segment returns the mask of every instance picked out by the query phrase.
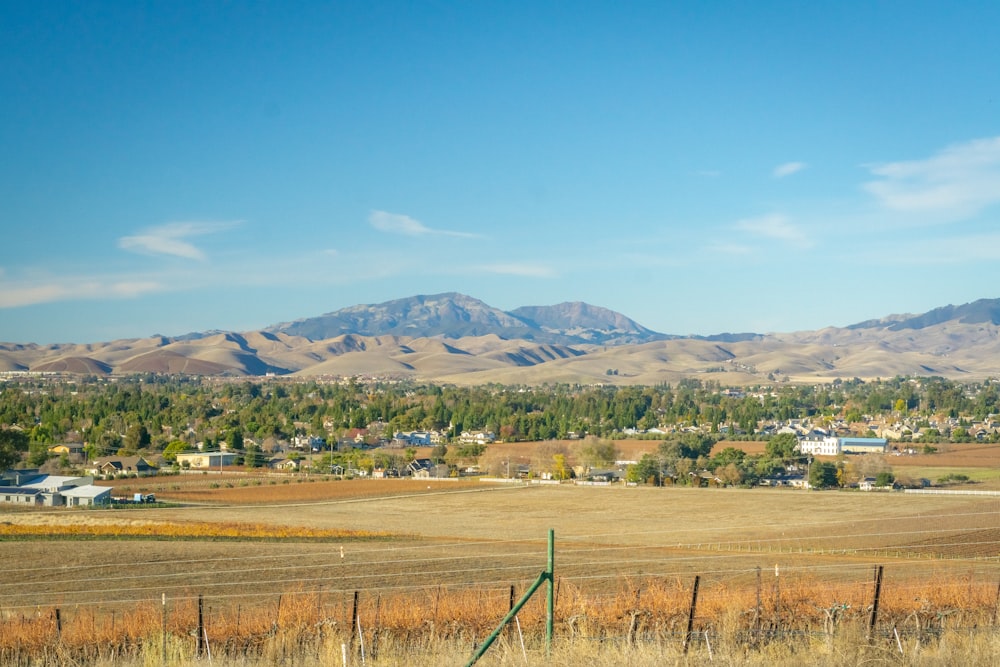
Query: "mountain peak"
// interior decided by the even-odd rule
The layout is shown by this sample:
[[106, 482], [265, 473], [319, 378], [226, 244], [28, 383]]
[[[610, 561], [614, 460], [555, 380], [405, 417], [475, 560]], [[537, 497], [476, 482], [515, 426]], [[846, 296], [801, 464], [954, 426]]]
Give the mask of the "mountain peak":
[[456, 338], [494, 334], [505, 339], [518, 338], [543, 343], [566, 344], [622, 344], [659, 340], [665, 336], [645, 328], [619, 313], [581, 302], [569, 302], [553, 306], [524, 307], [508, 312], [497, 309], [478, 299], [457, 292], [448, 292], [434, 295], [418, 295], [375, 304], [353, 306], [319, 316], [276, 325], [265, 330], [274, 333], [279, 332], [320, 340], [348, 333], [371, 336], [392, 335], [402, 336]]
[[1000, 325], [1000, 299], [980, 299], [976, 301], [958, 306], [950, 305], [940, 307], [919, 315], [908, 314], [902, 315], [891, 315], [884, 318], [864, 321], [847, 327], [849, 329], [879, 329], [884, 328], [894, 332], [909, 329], [918, 330], [952, 321], [963, 324], [985, 324]]

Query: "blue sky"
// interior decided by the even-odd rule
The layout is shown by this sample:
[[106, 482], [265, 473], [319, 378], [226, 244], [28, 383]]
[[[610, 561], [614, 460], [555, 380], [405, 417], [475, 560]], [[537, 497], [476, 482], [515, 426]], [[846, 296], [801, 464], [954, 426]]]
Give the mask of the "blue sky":
[[1000, 78], [995, 34], [1000, 3], [557, 2], [370, 3], [2, 2], [0, 56], [0, 340], [14, 342], [88, 342], [215, 329], [244, 331], [359, 304], [448, 291], [460, 291], [503, 309], [580, 300], [621, 312], [652, 329], [672, 334], [803, 330], [996, 297], [1000, 273]]

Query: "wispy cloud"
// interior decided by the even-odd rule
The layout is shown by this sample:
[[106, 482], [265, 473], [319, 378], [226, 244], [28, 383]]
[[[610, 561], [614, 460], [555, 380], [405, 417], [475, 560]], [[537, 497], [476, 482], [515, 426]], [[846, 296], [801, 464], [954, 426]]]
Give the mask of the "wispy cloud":
[[772, 172], [773, 177], [778, 178], [783, 178], [794, 174], [804, 170], [807, 166], [807, 164], [802, 162], [788, 162], [779, 165], [774, 168]]
[[922, 267], [933, 265], [956, 265], [969, 266], [977, 262], [986, 262], [993, 265], [1000, 260], [1000, 232], [954, 236], [943, 238], [893, 239], [891, 253], [880, 247], [867, 248], [865, 252], [858, 256], [867, 261], [873, 261], [896, 265]]
[[126, 236], [119, 239], [118, 246], [127, 251], [153, 255], [166, 255], [202, 261], [206, 258], [203, 251], [187, 240], [188, 238], [221, 232], [239, 225], [241, 221], [215, 222], [191, 221], [189, 222], [173, 222], [149, 228], [136, 235]]
[[803, 231], [785, 216], [780, 214], [773, 214], [767, 216], [745, 219], [736, 222], [734, 226], [737, 230], [756, 236], [781, 241], [801, 247], [809, 247], [813, 244]]
[[134, 298], [147, 293], [163, 291], [165, 287], [160, 283], [153, 281], [106, 280], [91, 278], [80, 279], [70, 278], [55, 278], [47, 281], [24, 283], [0, 281], [0, 308], [11, 308], [62, 301], [119, 298]]
[[501, 275], [510, 275], [523, 277], [546, 278], [552, 278], [557, 276], [557, 272], [551, 267], [537, 264], [517, 263], [502, 263], [498, 264], [487, 264], [479, 267], [483, 272]]
[[390, 213], [385, 211], [373, 210], [369, 216], [368, 221], [373, 228], [383, 232], [408, 236], [441, 235], [465, 238], [483, 238], [478, 234], [429, 228], [421, 222], [407, 215]]
[[905, 161], [869, 166], [871, 173], [878, 178], [865, 184], [864, 189], [873, 195], [887, 208], [903, 212], [916, 213], [944, 214], [954, 219], [974, 215], [983, 209], [1000, 201], [1000, 136], [951, 145], [932, 157], [920, 160]]

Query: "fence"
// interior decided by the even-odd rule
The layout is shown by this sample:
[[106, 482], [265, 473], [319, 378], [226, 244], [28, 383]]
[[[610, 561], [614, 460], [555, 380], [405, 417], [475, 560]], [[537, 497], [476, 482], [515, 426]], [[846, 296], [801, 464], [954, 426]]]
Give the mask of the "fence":
[[[995, 632], [1000, 601], [1000, 574], [995, 561], [969, 562], [965, 574], [930, 577], [911, 571], [914, 561], [900, 561], [885, 565], [835, 563], [828, 566], [764, 565], [673, 572], [669, 575], [635, 575], [637, 560], [628, 561], [627, 574], [593, 576], [582, 573], [579, 545], [566, 548], [567, 574], [555, 573], [551, 532], [548, 567], [532, 586], [549, 585], [547, 603], [526, 594], [514, 609], [515, 588], [524, 590], [525, 580], [503, 585], [456, 583], [380, 585], [372, 580], [366, 589], [338, 587], [339, 577], [298, 578], [297, 585], [276, 595], [270, 592], [236, 594], [176, 587], [168, 594], [152, 595], [153, 580], [118, 578], [117, 583], [128, 582], [130, 598], [121, 599], [93, 590], [71, 604], [31, 604], [6, 581], [0, 591], [0, 664], [37, 664], [47, 656], [62, 656], [81, 663], [109, 656], [136, 656], [153, 646], [161, 648], [163, 664], [174, 664], [180, 655], [266, 656], [275, 660], [325, 644], [343, 647], [344, 661], [375, 661], [386, 645], [403, 652], [441, 641], [451, 641], [473, 653], [473, 663], [501, 632], [500, 619], [515, 620], [529, 643], [541, 641], [634, 645], [666, 644], [681, 652], [736, 646], [751, 650], [776, 643], [805, 644], [863, 627], [866, 642], [890, 643], [902, 654], [910, 647], [935, 641], [948, 630], [968, 634]], [[435, 560], [431, 558], [400, 558], [398, 566], [416, 577]], [[457, 582], [460, 567], [438, 570], [438, 578]], [[467, 568], [474, 578], [485, 579], [495, 573], [480, 566]], [[477, 551], [451, 556], [448, 565], [477, 555]], [[520, 566], [501, 570], [500, 574], [524, 574]], [[539, 553], [527, 551], [529, 555], [537, 570]]]

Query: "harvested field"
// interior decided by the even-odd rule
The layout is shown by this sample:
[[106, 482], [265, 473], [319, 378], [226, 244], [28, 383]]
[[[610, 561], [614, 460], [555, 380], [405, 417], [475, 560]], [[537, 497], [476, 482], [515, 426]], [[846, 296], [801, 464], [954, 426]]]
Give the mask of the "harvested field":
[[[728, 579], [745, 577], [759, 566], [773, 567], [775, 563], [826, 580], [855, 579], [877, 562], [905, 564], [893, 576], [964, 575], [972, 569], [993, 568], [1000, 557], [1000, 498], [980, 498], [756, 489], [752, 490], [546, 486], [441, 485], [418, 490], [388, 480], [382, 494], [364, 495], [380, 481], [315, 483], [301, 486], [332, 491], [325, 500], [304, 501], [294, 495], [298, 487], [278, 487], [290, 495], [267, 504], [257, 497], [246, 503], [107, 512], [54, 511], [9, 514], [7, 522], [35, 523], [44, 537], [54, 523], [88, 521], [202, 526], [265, 525], [316, 532], [316, 541], [293, 535], [284, 541], [219, 543], [212, 540], [114, 542], [117, 561], [131, 568], [154, 567], [138, 575], [149, 590], [176, 586], [178, 573], [162, 571], [188, 560], [214, 560], [226, 552], [237, 556], [224, 569], [205, 578], [185, 577], [185, 586], [211, 585], [213, 591], [235, 596], [251, 580], [257, 590], [276, 592], [292, 583], [368, 589], [401, 584], [419, 571], [420, 585], [501, 585], [531, 578], [543, 564], [547, 529], [555, 530], [560, 576], [591, 588], [616, 588], [625, 577], [672, 579], [711, 572]], [[105, 577], [108, 542], [41, 541], [0, 542], [6, 562], [62, 564], [24, 582], [33, 590], [44, 580], [58, 590], [62, 570], [88, 566]], [[302, 564], [273, 565], [293, 552], [302, 554]], [[360, 538], [373, 533], [381, 535], [374, 543]], [[441, 571], [428, 566], [426, 559], [444, 565]], [[338, 536], [321, 531], [362, 531]], [[215, 489], [226, 496], [242, 489]], [[260, 571], [275, 575], [261, 583]], [[358, 495], [343, 495], [353, 487]], [[212, 578], [224, 571], [224, 581]]]
[[930, 454], [918, 454], [899, 456], [888, 456], [887, 460], [894, 465], [903, 467], [914, 466], [961, 467], [994, 468], [1000, 467], [1000, 444], [964, 443], [944, 443], [932, 445], [938, 450]]
[[112, 483], [115, 496], [131, 496], [134, 492], [155, 493], [160, 500], [183, 503], [241, 504], [302, 502], [418, 494], [446, 489], [478, 488], [482, 485], [475, 479], [363, 479], [341, 480], [321, 475], [306, 476], [302, 475], [229, 472], [222, 474], [188, 474], [165, 477], [120, 480]]
[[[992, 616], [1000, 571], [1000, 498], [851, 492], [497, 485], [440, 482], [429, 489], [390, 480], [295, 483], [266, 488], [270, 495], [239, 502], [236, 495], [259, 488], [202, 488], [203, 480], [160, 491], [168, 501], [208, 493], [209, 501], [186, 506], [103, 511], [17, 511], [3, 514], [4, 523], [37, 527], [37, 539], [0, 540], [0, 555], [8, 565], [0, 590], [0, 622], [51, 637], [52, 624], [23, 625], [37, 610], [61, 608], [64, 626], [109, 636], [134, 608], [155, 629], [159, 597], [168, 599], [173, 633], [183, 637], [194, 622], [194, 601], [204, 598], [211, 637], [228, 637], [229, 648], [260, 646], [278, 628], [312, 638], [312, 628], [351, 628], [352, 599], [360, 594], [360, 615], [406, 652], [423, 643], [426, 633], [467, 646], [488, 632], [507, 608], [511, 587], [521, 592], [545, 568], [547, 530], [554, 529], [559, 637], [655, 637], [673, 643], [683, 627], [693, 578], [702, 579], [698, 626], [745, 628], [755, 604], [766, 612], [768, 627], [828, 628], [830, 609], [844, 609], [844, 620], [860, 624], [870, 603], [873, 565], [885, 565], [884, 622], [923, 628], [946, 611], [953, 623], [980, 624]], [[305, 532], [285, 538], [149, 537], [143, 532], [148, 525], [192, 527], [258, 525]], [[121, 539], [58, 540], [54, 526], [88, 523], [123, 526]], [[537, 638], [542, 620], [542, 600], [536, 597], [520, 615], [525, 633]], [[170, 486], [173, 480], [141, 481]], [[379, 531], [375, 537], [349, 531]]]

